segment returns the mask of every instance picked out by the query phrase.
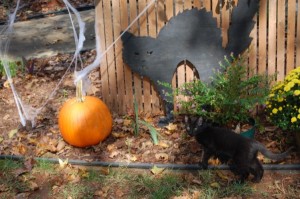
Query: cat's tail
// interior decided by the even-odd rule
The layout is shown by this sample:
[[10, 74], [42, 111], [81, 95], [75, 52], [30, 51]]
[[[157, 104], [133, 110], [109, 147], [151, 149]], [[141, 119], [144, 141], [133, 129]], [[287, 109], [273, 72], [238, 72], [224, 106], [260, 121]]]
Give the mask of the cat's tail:
[[267, 149], [264, 145], [258, 142], [253, 143], [255, 144], [255, 148], [259, 151], [266, 157], [270, 159], [279, 161], [282, 160], [287, 157], [290, 153], [290, 151], [294, 148], [292, 147], [291, 147], [286, 151], [282, 153], [277, 154], [273, 153]]

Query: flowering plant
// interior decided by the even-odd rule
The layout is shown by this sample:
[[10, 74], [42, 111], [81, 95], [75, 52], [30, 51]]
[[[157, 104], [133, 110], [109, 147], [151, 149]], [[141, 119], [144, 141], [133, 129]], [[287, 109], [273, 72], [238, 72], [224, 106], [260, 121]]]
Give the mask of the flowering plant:
[[274, 124], [285, 130], [291, 130], [300, 129], [300, 67], [298, 67], [291, 71], [285, 78], [283, 82], [279, 82], [273, 86], [270, 93], [267, 101], [266, 102], [266, 110], [268, 119]]

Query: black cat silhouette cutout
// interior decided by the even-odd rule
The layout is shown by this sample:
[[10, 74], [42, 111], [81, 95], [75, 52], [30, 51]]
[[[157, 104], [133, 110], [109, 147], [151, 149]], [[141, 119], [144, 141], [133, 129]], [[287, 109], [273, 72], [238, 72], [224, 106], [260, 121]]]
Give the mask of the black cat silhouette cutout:
[[158, 83], [158, 81], [171, 83], [175, 71], [179, 63], [185, 60], [189, 61], [196, 68], [201, 80], [207, 82], [213, 74], [213, 71], [220, 68], [219, 62], [224, 60], [224, 56], [229, 57], [232, 52], [235, 57], [243, 52], [250, 44], [252, 40], [249, 36], [255, 24], [252, 17], [257, 13], [259, 5], [259, 0], [254, 0], [249, 3], [248, 0], [239, 0], [238, 4], [233, 10], [231, 17], [231, 23], [228, 32], [228, 45], [223, 49], [222, 44], [221, 30], [217, 25], [217, 20], [212, 16], [212, 12], [207, 12], [205, 8], [201, 9], [194, 8], [189, 10], [186, 10], [171, 18], [165, 26], [160, 31], [156, 38], [148, 36], [136, 36], [129, 32], [125, 32], [122, 37], [123, 45], [123, 59], [124, 63], [128, 64], [132, 71], [148, 78], [152, 81], [163, 101], [165, 105], [165, 110], [168, 118], [172, 118], [170, 114], [173, 109], [173, 102], [168, 102], [164, 91], [168, 91], [165, 87]]

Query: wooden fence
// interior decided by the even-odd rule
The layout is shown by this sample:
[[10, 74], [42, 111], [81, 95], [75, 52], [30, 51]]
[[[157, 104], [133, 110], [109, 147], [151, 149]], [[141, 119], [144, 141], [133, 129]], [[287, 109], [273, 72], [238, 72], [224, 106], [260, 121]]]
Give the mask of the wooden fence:
[[[290, 70], [300, 65], [300, 0], [260, 0], [260, 6], [258, 14], [255, 17], [256, 24], [250, 35], [253, 39], [249, 49], [245, 53], [248, 57], [248, 66], [257, 72], [262, 73], [266, 72], [270, 74], [278, 73], [277, 80], [282, 80]], [[100, 69], [102, 88], [102, 99], [108, 105], [112, 112], [122, 114], [133, 113], [134, 95], [139, 105], [139, 111], [146, 114], [153, 115], [161, 114], [161, 106], [159, 98], [149, 80], [131, 72], [129, 68], [122, 60], [122, 41], [118, 40], [112, 49], [110, 49], [103, 60]], [[161, 28], [167, 23], [170, 18], [186, 9], [190, 9], [195, 7], [200, 9], [205, 7], [207, 11], [211, 11], [217, 20], [222, 31], [223, 43], [224, 47], [227, 43], [227, 32], [230, 22], [230, 10], [226, 6], [222, 6], [222, 2], [226, 4], [231, 0], [157, 0], [147, 11], [129, 30], [136, 35], [156, 37]], [[151, 0], [98, 0], [96, 6], [96, 24], [99, 28], [98, 36], [100, 36], [102, 49], [106, 49], [108, 47], [145, 7]], [[173, 82], [174, 86], [179, 85], [194, 78], [194, 71], [183, 59], [183, 62], [178, 64], [178, 68], [174, 75]]]

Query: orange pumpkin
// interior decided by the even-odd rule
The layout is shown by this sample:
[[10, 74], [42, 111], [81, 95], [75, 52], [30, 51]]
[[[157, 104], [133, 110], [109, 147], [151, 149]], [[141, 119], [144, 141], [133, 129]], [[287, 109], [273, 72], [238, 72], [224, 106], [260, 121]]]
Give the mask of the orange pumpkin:
[[110, 112], [107, 106], [99, 99], [95, 97], [89, 96], [82, 98], [82, 95], [79, 99], [77, 94], [77, 97], [69, 100], [64, 104], [59, 113], [58, 120], [60, 130], [63, 138], [67, 142], [71, 145], [78, 147], [85, 147], [98, 144], [99, 142], [104, 140], [110, 133], [112, 129], [112, 117]]

